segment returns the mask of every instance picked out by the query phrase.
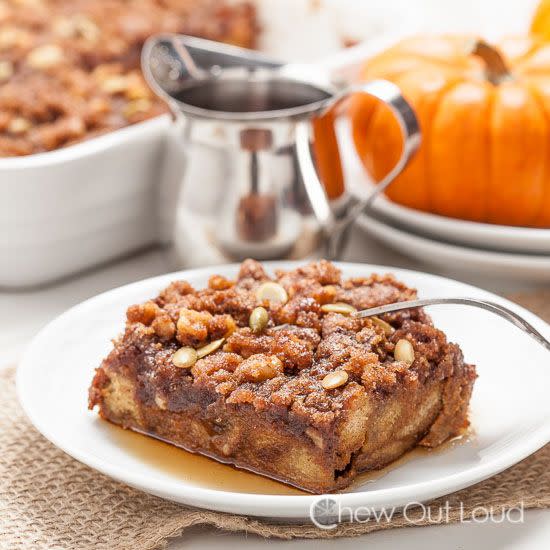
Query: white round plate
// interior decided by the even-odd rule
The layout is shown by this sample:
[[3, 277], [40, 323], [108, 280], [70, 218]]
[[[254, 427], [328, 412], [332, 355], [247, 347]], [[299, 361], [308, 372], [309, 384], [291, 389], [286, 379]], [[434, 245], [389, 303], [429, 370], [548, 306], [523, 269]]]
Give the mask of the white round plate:
[[483, 274], [508, 279], [515, 279], [523, 281], [550, 281], [550, 256], [508, 253], [464, 247], [420, 236], [409, 231], [396, 228], [370, 215], [357, 218], [357, 225], [377, 239], [406, 255], [434, 266], [446, 268], [452, 267], [453, 271], [469, 274]]
[[381, 196], [374, 202], [374, 209], [399, 227], [411, 230], [418, 234], [447, 241], [454, 244], [465, 245], [499, 251], [550, 255], [550, 229], [544, 229], [497, 225], [473, 222], [441, 216], [416, 210], [394, 203], [385, 196]]
[[[309, 517], [309, 508], [320, 498], [313, 495], [275, 495], [215, 490], [186, 482], [167, 471], [158, 469], [118, 445], [96, 413], [87, 410], [87, 391], [95, 368], [111, 348], [110, 339], [123, 329], [125, 309], [128, 305], [148, 299], [174, 279], [184, 278], [197, 287], [205, 285], [210, 274], [219, 273], [233, 278], [239, 268], [233, 265], [169, 274], [128, 285], [100, 295], [72, 308], [45, 327], [31, 343], [18, 369], [17, 384], [20, 401], [31, 421], [50, 441], [78, 460], [120, 481], [147, 492], [185, 504], [219, 511], [265, 517], [303, 519]], [[547, 397], [550, 375], [548, 352], [528, 336], [502, 319], [481, 310], [457, 306], [436, 306], [430, 310], [437, 325], [444, 330], [452, 341], [459, 342], [467, 360], [477, 365], [479, 374], [471, 404], [472, 437], [462, 444], [410, 458], [374, 481], [366, 482], [334, 497], [343, 506], [366, 506], [373, 509], [403, 505], [415, 501], [423, 501], [449, 493], [478, 482], [518, 462], [546, 444], [550, 438], [550, 401]], [[503, 299], [471, 286], [423, 273], [365, 264], [341, 264], [345, 276], [362, 276], [374, 272], [391, 272], [425, 297], [466, 295], [492, 299], [516, 310], [544, 334], [550, 337], [550, 327], [534, 315]], [[294, 267], [296, 262], [267, 263], [269, 269]]]

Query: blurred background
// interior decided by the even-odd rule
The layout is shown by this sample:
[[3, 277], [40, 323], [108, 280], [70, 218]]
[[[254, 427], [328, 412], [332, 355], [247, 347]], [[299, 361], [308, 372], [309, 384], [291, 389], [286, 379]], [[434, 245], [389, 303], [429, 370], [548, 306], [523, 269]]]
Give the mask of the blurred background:
[[[267, 51], [295, 58], [298, 53], [301, 60], [313, 60], [333, 52], [342, 46], [332, 29], [339, 29], [340, 36], [355, 40], [374, 38], [385, 33], [410, 34], [422, 32], [451, 33], [478, 33], [490, 40], [498, 39], [504, 35], [523, 34], [528, 31], [533, 14], [538, 4], [537, 0], [486, 0], [479, 2], [472, 0], [413, 0], [390, 0], [383, 2], [372, 0], [329, 0], [298, 2], [290, 0], [259, 0], [260, 16], [270, 23], [266, 27], [263, 45]], [[326, 39], [320, 39], [318, 29], [322, 29]], [[285, 37], [282, 44], [278, 38], [283, 32]], [[311, 9], [319, 5], [324, 8], [320, 10]], [[292, 17], [287, 17], [290, 10]], [[272, 23], [274, 31], [270, 31]]]
[[[33, 332], [63, 309], [102, 290], [159, 273], [189, 267], [233, 262], [250, 255], [263, 259], [301, 259], [320, 255], [323, 233], [315, 202], [308, 198], [295, 146], [296, 122], [307, 120], [316, 167], [336, 216], [367, 196], [401, 153], [401, 138], [384, 105], [356, 96], [336, 117], [311, 108], [302, 118], [285, 119], [285, 142], [278, 127], [252, 120], [244, 129], [219, 116], [219, 101], [228, 101], [228, 86], [217, 96], [208, 97], [208, 108], [220, 118], [215, 124], [187, 112], [198, 105], [180, 98], [193, 76], [178, 59], [167, 73], [175, 85], [169, 94], [155, 80], [155, 72], [166, 60], [146, 60], [142, 73], [141, 50], [148, 37], [160, 33], [187, 34], [259, 51], [275, 63], [307, 63], [287, 72], [287, 106], [296, 104], [295, 82], [310, 84], [326, 99], [358, 83], [382, 77], [396, 83], [418, 117], [424, 143], [410, 165], [353, 225], [350, 240], [340, 259], [420, 269], [467, 281], [498, 292], [545, 287], [550, 283], [550, 11], [546, 0], [412, 0], [242, 0], [0, 0], [0, 304], [7, 320], [0, 333], [0, 347], [6, 357], [15, 357]], [[269, 132], [244, 141], [242, 130]], [[196, 62], [213, 80], [219, 76], [197, 58]], [[205, 143], [205, 132], [230, 141]], [[201, 88], [195, 96], [207, 100]]]

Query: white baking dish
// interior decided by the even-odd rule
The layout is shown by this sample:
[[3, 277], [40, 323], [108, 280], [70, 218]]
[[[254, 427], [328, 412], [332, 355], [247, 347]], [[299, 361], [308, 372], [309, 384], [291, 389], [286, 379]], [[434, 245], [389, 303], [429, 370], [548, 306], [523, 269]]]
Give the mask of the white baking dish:
[[[171, 215], [179, 180], [181, 153], [177, 145], [177, 134], [167, 115], [56, 151], [24, 157], [0, 159], [0, 288], [19, 288], [47, 283], [155, 243], [166, 241], [170, 234]], [[322, 63], [336, 70], [352, 65], [385, 47], [400, 35], [398, 2], [390, 3], [393, 8], [382, 8], [373, 0], [257, 0], [262, 27], [261, 49], [278, 57], [300, 61], [322, 58]], [[343, 39], [363, 40], [360, 45], [341, 51]], [[386, 32], [390, 20], [393, 26], [392, 34]]]
[[162, 165], [164, 147], [170, 122], [167, 115], [69, 147], [48, 153], [0, 160], [0, 287], [21, 287], [45, 283], [92, 266], [153, 243], [157, 240], [157, 226], [156, 185]]

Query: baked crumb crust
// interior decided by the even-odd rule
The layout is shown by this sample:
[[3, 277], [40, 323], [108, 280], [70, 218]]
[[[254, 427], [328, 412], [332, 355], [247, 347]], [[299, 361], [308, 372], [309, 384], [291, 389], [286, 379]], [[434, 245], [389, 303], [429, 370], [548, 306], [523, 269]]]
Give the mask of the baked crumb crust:
[[166, 106], [147, 87], [140, 70], [140, 50], [145, 39], [154, 33], [169, 32], [194, 35], [246, 47], [254, 47], [258, 30], [254, 6], [246, 1], [234, 2], [215, 0], [8, 0], [0, 2], [0, 156], [18, 156], [52, 150], [154, 117], [167, 111]]
[[[331, 491], [347, 486], [359, 472], [384, 466], [417, 444], [432, 447], [461, 432], [467, 425], [467, 408], [475, 376], [475, 367], [464, 363], [459, 346], [448, 342], [423, 310], [417, 309], [384, 315], [382, 324], [376, 319], [356, 319], [344, 314], [327, 311], [326, 305], [342, 302], [359, 309], [416, 298], [416, 292], [389, 275], [343, 279], [338, 268], [325, 260], [269, 277], [259, 262], [246, 260], [234, 282], [218, 275], [211, 277], [207, 289], [195, 290], [185, 281], [175, 281], [151, 301], [128, 308], [126, 330], [114, 343], [114, 348], [96, 372], [89, 394], [90, 409], [97, 405], [102, 418], [150, 434], [191, 450], [279, 479], [315, 493]], [[223, 346], [186, 369], [176, 367], [171, 359], [180, 347], [198, 348], [223, 337]], [[275, 281], [285, 289], [289, 300], [281, 304], [258, 301], [258, 288], [267, 281]], [[248, 325], [251, 311], [260, 304], [268, 310], [269, 321], [261, 333], [253, 333]], [[397, 361], [393, 355], [397, 341], [408, 340], [414, 351], [414, 362]], [[343, 373], [344, 382], [329, 390], [323, 381], [329, 373]]]

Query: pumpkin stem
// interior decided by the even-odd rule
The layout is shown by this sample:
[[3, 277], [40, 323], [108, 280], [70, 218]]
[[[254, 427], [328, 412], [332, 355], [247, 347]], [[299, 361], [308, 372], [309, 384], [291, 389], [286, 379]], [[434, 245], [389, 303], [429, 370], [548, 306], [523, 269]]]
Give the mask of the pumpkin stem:
[[476, 40], [472, 46], [471, 53], [480, 57], [485, 64], [486, 77], [493, 85], [498, 85], [507, 80], [511, 80], [512, 76], [500, 52], [488, 43], [482, 40]]

